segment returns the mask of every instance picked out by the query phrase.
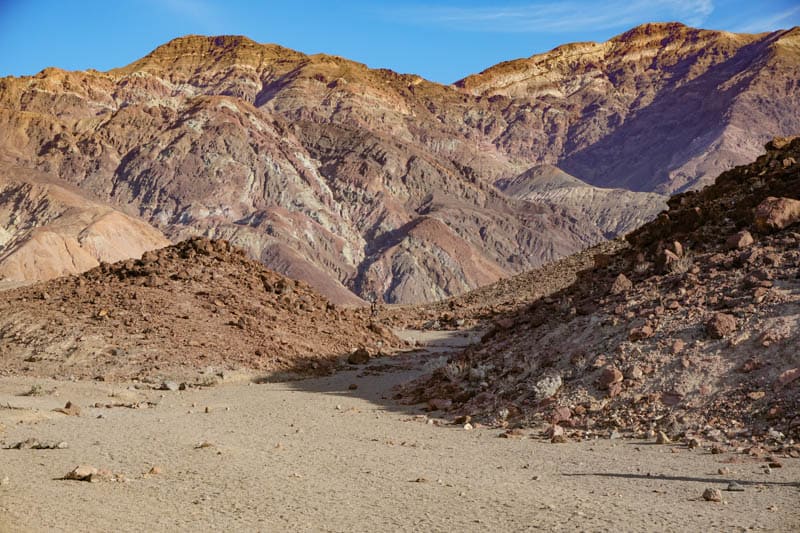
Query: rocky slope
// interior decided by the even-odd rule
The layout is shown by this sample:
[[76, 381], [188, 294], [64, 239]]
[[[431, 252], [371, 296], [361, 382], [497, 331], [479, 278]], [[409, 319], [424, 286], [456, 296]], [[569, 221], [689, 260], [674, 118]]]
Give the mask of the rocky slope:
[[539, 165], [511, 179], [500, 179], [495, 185], [506, 194], [512, 197], [532, 202], [564, 207], [582, 215], [593, 222], [602, 232], [608, 238], [627, 234], [653, 219], [660, 212], [666, 209], [666, 196], [654, 193], [635, 192], [623, 189], [610, 189], [591, 186], [584, 182], [551, 165]]
[[610, 214], [605, 194], [590, 188], [526, 200], [502, 194], [493, 183], [518, 177], [536, 165], [554, 164], [595, 185], [666, 191], [704, 183], [704, 176], [747, 158], [765, 137], [798, 129], [796, 30], [756, 36], [724, 34], [662, 24], [639, 27], [606, 43], [569, 45], [530, 59], [501, 65], [449, 87], [327, 55], [309, 56], [274, 45], [261, 45], [242, 37], [187, 37], [176, 39], [128, 66], [107, 72], [46, 70], [33, 77], [0, 79], [0, 151], [17, 165], [47, 171], [130, 214], [139, 215], [174, 240], [198, 234], [228, 239], [271, 267], [301, 277], [338, 302], [355, 301], [350, 292], [391, 302], [418, 302], [450, 296], [577, 251], [646, 218], [657, 202], [650, 196], [628, 195], [622, 214]]
[[473, 415], [495, 424], [551, 422], [550, 433], [603, 434], [610, 430], [643, 434], [650, 430], [662, 430], [670, 438], [714, 440], [721, 446], [748, 446], [753, 435], [777, 442], [800, 434], [800, 232], [800, 138], [773, 140], [758, 161], [721, 174], [712, 187], [672, 197], [669, 211], [627, 237], [631, 246], [610, 254], [599, 254], [571, 286], [542, 296], [499, 319], [479, 344], [454, 358], [428, 378], [405, 389], [411, 400], [432, 399], [434, 405], [452, 405], [454, 412]]
[[550, 52], [499, 64], [455, 84], [464, 91], [504, 102], [503, 120], [496, 125], [494, 143], [513, 156], [555, 164], [592, 185], [668, 193], [709, 184], [720, 172], [755, 159], [763, 144], [775, 135], [791, 135], [800, 130], [798, 81], [800, 77], [800, 28], [754, 35], [694, 29], [677, 23], [641, 25], [604, 43], [577, 43], [561, 46]]
[[[285, 370], [320, 373], [339, 363], [339, 358], [362, 348], [368, 351], [366, 357], [404, 345], [388, 329], [370, 322], [368, 308], [338, 308], [302, 282], [290, 280], [263, 267], [226, 242], [197, 238], [144, 254], [143, 258], [102, 265], [78, 276], [66, 277], [4, 292], [0, 304], [0, 372], [17, 375], [97, 378], [111, 380], [171, 377], [201, 382], [227, 370], [245, 369], [269, 373]], [[203, 377], [197, 372], [212, 367]]]
[[98, 266], [102, 262], [114, 262], [130, 258], [139, 258], [144, 252], [169, 245], [169, 241], [159, 232], [140, 219], [126, 215], [108, 206], [89, 200], [78, 191], [29, 169], [0, 166], [0, 289], [82, 272]]

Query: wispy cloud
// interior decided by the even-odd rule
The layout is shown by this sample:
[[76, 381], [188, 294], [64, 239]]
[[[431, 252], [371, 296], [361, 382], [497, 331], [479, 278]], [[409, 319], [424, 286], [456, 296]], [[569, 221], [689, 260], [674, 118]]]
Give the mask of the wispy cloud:
[[524, 3], [486, 4], [469, 7], [415, 6], [392, 9], [390, 14], [420, 24], [431, 24], [471, 31], [496, 32], [551, 32], [601, 30], [631, 26], [646, 21], [677, 20], [693, 26], [701, 26], [714, 10], [713, 0], [663, 0], [659, 2], [640, 0], [614, 0], [603, 2], [574, 0], [563, 2], [545, 0]]
[[797, 6], [771, 16], [767, 16], [750, 20], [746, 23], [735, 27], [731, 31], [747, 33], [755, 33], [774, 30], [788, 26], [792, 26], [800, 22], [800, 6]]

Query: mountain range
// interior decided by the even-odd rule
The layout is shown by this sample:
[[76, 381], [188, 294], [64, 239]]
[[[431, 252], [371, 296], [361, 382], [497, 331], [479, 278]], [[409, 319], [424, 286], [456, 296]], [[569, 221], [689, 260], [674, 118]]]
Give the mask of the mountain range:
[[[673, 23], [642, 25], [604, 43], [569, 44], [529, 58], [503, 63], [449, 86], [323, 54], [309, 55], [236, 36], [176, 38], [128, 66], [114, 70], [69, 72], [49, 67], [35, 76], [0, 78], [0, 169], [9, 182], [27, 179], [28, 173], [114, 212], [122, 226], [144, 221], [153, 228], [134, 230], [148, 241], [122, 247], [131, 258], [160, 243], [199, 235], [227, 239], [278, 272], [307, 282], [335, 302], [355, 304], [367, 299], [409, 303], [441, 299], [540, 265], [636, 228], [666, 208], [666, 194], [702, 187], [721, 171], [753, 159], [767, 139], [800, 131], [800, 29], [753, 35], [701, 30]], [[25, 204], [17, 193], [0, 193], [1, 235], [9, 234]], [[26, 232], [14, 231], [15, 251], [33, 237], [32, 228], [52, 223], [53, 218], [28, 209]], [[10, 239], [4, 236], [0, 245], [0, 283], [10, 281]], [[21, 283], [71, 271], [52, 264], [46, 269], [32, 269]]]

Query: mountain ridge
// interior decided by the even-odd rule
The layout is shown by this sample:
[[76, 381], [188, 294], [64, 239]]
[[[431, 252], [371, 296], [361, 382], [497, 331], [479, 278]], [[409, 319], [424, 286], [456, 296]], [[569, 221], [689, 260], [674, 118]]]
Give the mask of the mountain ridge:
[[[30, 78], [0, 78], [0, 150], [15, 164], [48, 173], [152, 224], [173, 240], [199, 235], [229, 239], [269, 266], [304, 273], [306, 280], [335, 301], [354, 290], [363, 298], [372, 293], [389, 302], [427, 300], [445, 297], [561, 257], [629, 229], [629, 225], [610, 224], [606, 207], [576, 195], [518, 198], [504, 194], [494, 184], [514, 179], [538, 165], [553, 165], [594, 186], [664, 193], [702, 185], [713, 170], [735, 164], [768, 137], [800, 131], [799, 98], [781, 83], [800, 69], [791, 31], [749, 37], [669, 25], [677, 40], [656, 48], [658, 62], [649, 57], [665, 25], [650, 25], [598, 45], [568, 45], [538, 56], [551, 63], [550, 94], [527, 97], [471, 94], [465, 90], [323, 54], [308, 55], [275, 45], [261, 45], [243, 36], [179, 37], [124, 67], [103, 72], [46, 70]], [[565, 52], [587, 46], [593, 49], [625, 48], [614, 72], [562, 61]], [[635, 221], [654, 215], [652, 194], [633, 194], [622, 218]], [[418, 227], [425, 216], [447, 226], [441, 233], [401, 234]], [[553, 93], [566, 73], [576, 80], [564, 97]], [[482, 268], [465, 267], [455, 252], [474, 259]], [[430, 202], [433, 193], [452, 197], [457, 202]], [[779, 44], [775, 55], [763, 54], [769, 39]], [[742, 41], [759, 45], [736, 57]]]

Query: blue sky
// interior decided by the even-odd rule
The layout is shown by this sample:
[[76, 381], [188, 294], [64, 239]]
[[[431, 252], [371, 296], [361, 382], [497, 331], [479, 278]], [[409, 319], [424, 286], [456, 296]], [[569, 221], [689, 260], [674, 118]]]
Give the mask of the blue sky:
[[800, 3], [796, 0], [663, 0], [659, 1], [627, 0], [588, 1], [584, 0], [409, 1], [353, 0], [285, 1], [197, 0], [0, 0], [0, 76], [33, 74], [46, 67], [105, 70], [130, 63], [166, 41], [183, 34], [244, 34], [259, 42], [273, 42], [308, 53], [324, 52], [401, 72], [416, 73], [435, 81], [448, 83], [504, 60], [530, 56], [567, 42], [605, 40], [636, 25], [651, 21], [678, 21], [697, 27], [746, 32], [759, 32], [800, 25]]

